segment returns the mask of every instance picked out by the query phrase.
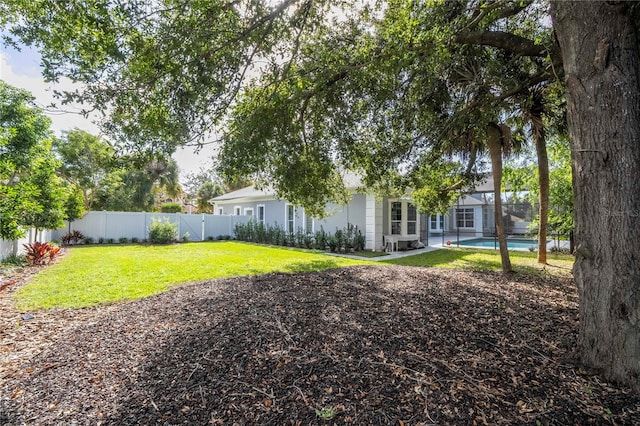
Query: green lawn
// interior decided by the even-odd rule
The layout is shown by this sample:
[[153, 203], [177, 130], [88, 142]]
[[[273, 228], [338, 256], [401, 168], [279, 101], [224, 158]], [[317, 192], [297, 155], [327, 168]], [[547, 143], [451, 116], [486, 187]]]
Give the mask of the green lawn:
[[[189, 282], [237, 276], [262, 274], [272, 272], [293, 272], [316, 271], [352, 265], [373, 264], [365, 259], [352, 259], [330, 256], [322, 253], [234, 242], [206, 242], [158, 246], [128, 245], [101, 245], [71, 248], [58, 263], [47, 268], [31, 279], [30, 283], [18, 290], [15, 296], [20, 310], [62, 307], [83, 307], [144, 297], [166, 291], [171, 286]], [[384, 264], [439, 267], [476, 270], [501, 270], [499, 252], [494, 250], [448, 248], [423, 254], [378, 262]], [[542, 272], [563, 275], [569, 275], [574, 259], [568, 255], [549, 254], [549, 265], [543, 266], [536, 264], [536, 253], [514, 251], [509, 253], [515, 271], [537, 274]]]
[[355, 260], [330, 256], [320, 253], [231, 242], [205, 242], [158, 246], [126, 245], [91, 246], [71, 248], [59, 262], [45, 269], [17, 292], [16, 297], [19, 309], [26, 310], [59, 307], [83, 307], [112, 302], [135, 299], [166, 291], [170, 286], [188, 282], [236, 276], [260, 274], [279, 271], [288, 272], [317, 271], [332, 268], [369, 263], [365, 260]]
[[[446, 248], [413, 256], [383, 261], [382, 263], [398, 265], [421, 266], [437, 267], [474, 270], [501, 270], [501, 260], [498, 250], [477, 249]], [[542, 272], [558, 275], [569, 275], [574, 261], [573, 256], [561, 254], [548, 253], [547, 257], [548, 265], [541, 265], [537, 263], [537, 254], [532, 252], [516, 251], [510, 251], [510, 258], [514, 271], [532, 274], [538, 274]]]

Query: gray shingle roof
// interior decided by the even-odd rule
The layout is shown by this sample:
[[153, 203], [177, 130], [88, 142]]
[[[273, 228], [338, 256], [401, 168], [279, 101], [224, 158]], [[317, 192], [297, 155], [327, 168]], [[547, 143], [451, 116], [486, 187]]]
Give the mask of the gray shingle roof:
[[220, 201], [230, 200], [242, 198], [250, 198], [261, 197], [274, 196], [275, 192], [271, 188], [262, 190], [256, 188], [252, 185], [247, 187], [234, 191], [221, 195], [212, 199], [213, 202]]
[[[275, 197], [275, 190], [269, 186], [269, 188], [257, 189], [253, 184], [251, 186], [227, 193], [220, 196], [216, 197], [211, 200], [213, 202], [225, 201], [237, 199], [268, 197]], [[352, 172], [347, 172], [343, 174], [343, 181], [347, 189], [358, 189], [362, 186], [362, 182], [359, 176]]]
[[[262, 189], [258, 189], [253, 185], [213, 198], [211, 201], [214, 202], [226, 201], [238, 199], [247, 199], [275, 197], [275, 190], [270, 187]], [[362, 188], [362, 180], [355, 172], [345, 172], [343, 175], [343, 181], [347, 189], [356, 190]], [[475, 189], [474, 193], [493, 193], [493, 186], [492, 175], [488, 173], [485, 178]], [[461, 205], [472, 205], [483, 204], [486, 202], [480, 197], [473, 197], [467, 194], [461, 201]]]

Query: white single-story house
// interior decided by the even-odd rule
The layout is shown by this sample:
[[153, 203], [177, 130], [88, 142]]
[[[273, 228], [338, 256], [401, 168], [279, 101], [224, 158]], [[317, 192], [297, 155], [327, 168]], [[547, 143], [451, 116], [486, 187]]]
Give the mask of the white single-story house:
[[303, 209], [275, 196], [275, 192], [269, 189], [261, 189], [251, 186], [219, 196], [211, 200], [214, 205], [214, 214], [221, 215], [251, 216], [257, 221], [266, 225], [277, 225], [289, 232], [295, 232], [298, 228], [307, 233], [314, 233], [322, 228], [327, 232], [333, 232], [337, 229], [345, 229], [349, 225], [356, 226], [366, 238], [365, 250], [381, 251], [390, 248], [394, 250], [405, 248], [413, 241], [426, 241], [429, 235], [460, 232], [467, 236], [479, 236], [493, 232], [494, 225], [493, 202], [489, 193], [492, 189], [491, 179], [478, 186], [478, 192], [461, 197], [446, 215], [435, 214], [431, 215], [419, 214], [415, 205], [409, 197], [379, 197], [363, 192], [360, 180], [354, 176], [346, 176], [345, 185], [352, 196], [346, 205], [330, 205], [326, 206], [327, 216], [322, 219], [315, 218], [307, 214]]

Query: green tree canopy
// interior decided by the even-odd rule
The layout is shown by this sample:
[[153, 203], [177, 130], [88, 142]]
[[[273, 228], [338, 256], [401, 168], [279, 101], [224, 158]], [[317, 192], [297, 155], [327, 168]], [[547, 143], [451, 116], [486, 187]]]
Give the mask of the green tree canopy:
[[197, 207], [199, 212], [204, 213], [213, 213], [213, 206], [211, 203], [211, 199], [225, 193], [224, 189], [221, 184], [208, 181], [203, 184], [199, 189], [197, 195]]
[[72, 184], [81, 189], [84, 200], [84, 206], [86, 210], [91, 210], [95, 194], [102, 180], [113, 167], [115, 153], [112, 147], [104, 140], [87, 132], [76, 128], [64, 133], [62, 138], [54, 141], [54, 150], [61, 161], [59, 172], [62, 177]]
[[[36, 229], [36, 231], [47, 229], [58, 229], [64, 225], [65, 213], [65, 204], [68, 195], [64, 187], [62, 180], [56, 174], [56, 169], [60, 163], [54, 158], [52, 153], [49, 151], [34, 161], [32, 171], [30, 172], [28, 180], [35, 190], [35, 202], [39, 208], [29, 210], [26, 212], [24, 224]], [[50, 142], [46, 148], [50, 149]]]
[[84, 198], [83, 193], [81, 189], [74, 185], [68, 185], [66, 188], [67, 193], [64, 210], [65, 209], [64, 219], [72, 222], [82, 217], [85, 213], [84, 202]]
[[[52, 136], [50, 129], [50, 121], [41, 110], [33, 105], [33, 97], [26, 91], [13, 87], [0, 80], [0, 238], [10, 240], [16, 239], [24, 235], [24, 226], [31, 225], [42, 228], [55, 223], [59, 213], [57, 180], [50, 166], [54, 164], [49, 152]], [[41, 220], [47, 215], [52, 218], [52, 222]]]
[[197, 172], [192, 172], [187, 174], [181, 184], [183, 188], [184, 194], [187, 201], [191, 202], [196, 200], [198, 192], [205, 183], [217, 181], [220, 179], [214, 174], [213, 165], [207, 167], [201, 166]]
[[100, 181], [95, 197], [93, 207], [96, 210], [123, 211], [152, 211], [159, 208], [165, 201], [167, 197], [177, 197], [181, 192], [178, 177], [178, 169], [176, 161], [167, 156], [158, 156], [150, 160], [146, 156], [139, 158], [128, 156], [114, 158], [114, 167]]
[[[571, 160], [571, 156], [568, 137], [552, 137], [548, 142], [550, 174], [550, 196], [549, 227], [551, 232], [568, 236], [574, 227], [573, 214], [573, 194]], [[512, 190], [526, 193], [531, 204], [537, 203], [539, 188], [538, 172], [533, 155], [528, 155], [517, 162], [513, 161], [505, 169], [505, 185]], [[536, 226], [538, 222], [536, 217]]]
[[142, 147], [153, 147], [154, 152], [172, 153], [176, 146], [204, 138], [230, 105], [246, 76], [252, 71], [255, 64], [284, 55], [293, 48], [291, 38], [323, 17], [330, 1], [284, 0], [274, 5], [264, 1], [242, 0], [230, 2], [226, 0], [192, 1], [177, 0], [110, 2], [87, 0], [72, 0], [63, 4], [53, 0], [4, 0], [4, 16], [14, 17], [3, 22], [7, 31], [26, 43], [36, 45], [43, 54], [44, 76], [52, 82], [64, 76], [84, 83], [87, 90], [62, 94], [65, 100], [78, 100], [110, 112], [109, 119], [102, 124], [120, 148], [136, 152]]
[[387, 191], [412, 185], [444, 154], [465, 154], [485, 138], [487, 124], [498, 120], [506, 101], [531, 86], [557, 77], [558, 51], [549, 26], [541, 25], [546, 10], [533, 2], [419, 2], [398, 1], [380, 2], [285, 0], [279, 2], [243, 1], [186, 2], [171, 0], [151, 3], [134, 0], [125, 4], [79, 1], [68, 2], [63, 13], [47, 13], [59, 7], [54, 1], [7, 1], [9, 11], [22, 15], [21, 25], [8, 25], [8, 30], [28, 43], [36, 44], [43, 53], [46, 76], [53, 80], [65, 75], [85, 83], [87, 90], [65, 94], [111, 112], [104, 127], [125, 148], [172, 152], [176, 145], [203, 141], [210, 129], [220, 124], [231, 105], [235, 105], [219, 161], [228, 180], [250, 177], [259, 185], [272, 184], [281, 195], [318, 213], [326, 201], [344, 201], [345, 192], [339, 174], [342, 169], [355, 169], [363, 173], [367, 186]]

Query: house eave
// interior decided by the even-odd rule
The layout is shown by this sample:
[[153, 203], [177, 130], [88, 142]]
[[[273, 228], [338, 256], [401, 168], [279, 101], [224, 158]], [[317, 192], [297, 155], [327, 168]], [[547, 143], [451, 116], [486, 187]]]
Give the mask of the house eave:
[[209, 202], [216, 205], [225, 205], [241, 203], [248, 203], [264, 201], [269, 201], [278, 200], [273, 196], [261, 196], [259, 197], [244, 197], [232, 198], [221, 200], [217, 200], [213, 199]]

